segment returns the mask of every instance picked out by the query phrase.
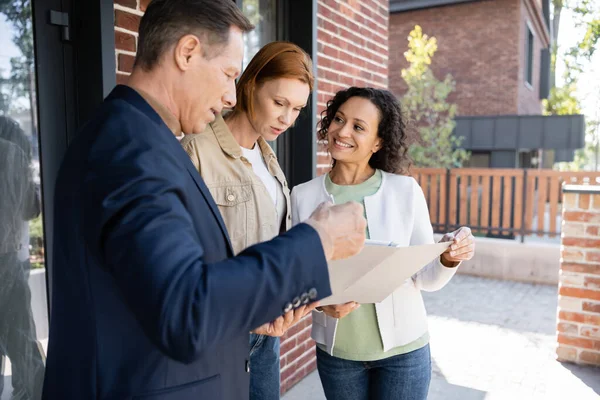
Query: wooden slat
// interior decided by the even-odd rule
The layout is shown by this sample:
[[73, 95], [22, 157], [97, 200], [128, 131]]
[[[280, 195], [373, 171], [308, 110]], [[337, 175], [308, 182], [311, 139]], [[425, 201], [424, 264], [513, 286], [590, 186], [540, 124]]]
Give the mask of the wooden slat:
[[438, 190], [439, 184], [438, 186], [439, 176], [437, 175], [430, 175], [430, 191], [429, 195], [430, 197], [429, 206], [430, 218], [432, 223], [439, 223], [438, 216], [438, 208], [439, 204], [438, 197]]
[[[503, 186], [502, 190], [503, 194], [502, 220], [502, 228], [510, 228], [511, 216], [513, 199], [512, 196], [513, 191], [512, 184], [512, 177], [506, 175], [503, 179]], [[509, 234], [509, 231], [503, 231], [502, 234]]]
[[420, 187], [423, 188], [423, 179], [424, 173], [417, 173], [414, 177], [417, 181]]
[[[558, 212], [558, 204], [560, 196], [559, 189], [559, 177], [553, 175], [550, 182], [549, 201], [550, 205], [549, 210], [550, 226], [549, 228], [550, 232], [557, 232], [556, 220]], [[554, 238], [557, 235], [551, 234], [550, 237]]]
[[[544, 231], [544, 224], [547, 194], [547, 183], [548, 177], [546, 174], [542, 173], [539, 178], [538, 185], [537, 210], [537, 228], [538, 232]], [[538, 233], [538, 236], [542, 236], [542, 234]]]
[[515, 179], [515, 191], [514, 202], [515, 200], [514, 209], [514, 221], [515, 235], [519, 234], [518, 230], [522, 229], [523, 209], [523, 176], [516, 176]]
[[[446, 180], [446, 170], [438, 168], [411, 168], [411, 174], [422, 186], [430, 208], [430, 215], [433, 223], [445, 224], [448, 210], [448, 221], [451, 225], [468, 224], [474, 226], [506, 225], [511, 222], [516, 230], [524, 229], [528, 231], [546, 230], [544, 218], [545, 204], [549, 201], [550, 224], [547, 230], [559, 233], [560, 227], [556, 225], [556, 216], [560, 212], [561, 190], [561, 183], [600, 183], [600, 172], [573, 172], [531, 169], [526, 170], [528, 177], [526, 183], [523, 177], [524, 169], [490, 169], [472, 168], [454, 169], [450, 171], [451, 178], [449, 187]], [[515, 180], [514, 196], [510, 196], [510, 187], [502, 188], [499, 184], [493, 185], [495, 191], [490, 195], [489, 191], [492, 182], [498, 183], [498, 179], [509, 181], [513, 176]], [[538, 208], [540, 213], [539, 223], [533, 226], [533, 218]], [[472, 186], [472, 191], [468, 198], [464, 195], [467, 183]], [[459, 187], [457, 183], [457, 176], [461, 176], [464, 184]], [[512, 198], [505, 197], [505, 201], [499, 201], [502, 193]], [[514, 216], [513, 222], [508, 220], [512, 209]], [[459, 222], [455, 219], [459, 209], [461, 217]], [[501, 222], [498, 213], [503, 209], [503, 217]], [[481, 199], [475, 187], [480, 187]], [[457, 193], [461, 194], [459, 202], [457, 200]], [[482, 229], [487, 234], [489, 229]], [[536, 183], [539, 179], [539, 184], [536, 189]], [[523, 208], [526, 209], [523, 217]], [[482, 204], [476, 204], [480, 200]]]
[[460, 220], [459, 225], [464, 226], [468, 224], [468, 176], [461, 176], [460, 185]]
[[440, 190], [439, 191], [439, 224], [445, 224], [446, 220], [446, 206], [448, 199], [447, 191], [448, 193], [446, 178], [446, 174], [445, 172], [439, 176], [439, 181], [440, 179], [439, 186]]
[[[470, 211], [469, 224], [472, 228], [479, 225], [478, 218], [478, 208], [479, 180], [480, 176], [470, 176], [470, 187], [471, 191], [470, 200]], [[476, 231], [477, 232], [481, 231], [478, 228]]]
[[429, 181], [430, 175], [428, 174], [423, 173], [422, 175], [421, 173], [421, 187], [425, 198], [428, 205], [429, 205]]
[[449, 215], [448, 217], [451, 230], [452, 226], [456, 225], [457, 221], [456, 219], [457, 209], [457, 175], [451, 171], [450, 178], [450, 187], [448, 199], [449, 199]]
[[535, 198], [535, 189], [537, 178], [535, 175], [531, 174], [532, 175], [528, 175], [527, 182], [526, 207], [526, 215], [525, 219], [526, 225], [526, 231], [533, 231], [533, 222], [535, 203], [534, 204]]
[[[501, 194], [501, 176], [494, 176], [491, 182], [493, 189], [492, 188], [491, 211], [492, 219], [491, 221], [492, 227], [499, 227], [501, 222], [500, 220]], [[501, 232], [496, 229], [492, 229], [492, 234], [497, 235]]]
[[[482, 186], [481, 190], [482, 194], [481, 201], [481, 226], [489, 226], [489, 221], [490, 199], [490, 176], [482, 176]], [[488, 234], [489, 230], [485, 229], [482, 233]]]

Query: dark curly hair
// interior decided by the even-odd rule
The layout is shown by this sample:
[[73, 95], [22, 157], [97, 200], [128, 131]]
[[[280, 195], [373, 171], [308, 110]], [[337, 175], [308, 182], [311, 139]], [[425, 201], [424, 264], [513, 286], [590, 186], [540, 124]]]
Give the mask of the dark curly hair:
[[318, 135], [319, 140], [327, 140], [327, 132], [340, 106], [353, 97], [361, 97], [369, 100], [377, 107], [380, 113], [380, 120], [378, 126], [378, 135], [382, 140], [382, 146], [380, 150], [373, 154], [369, 161], [370, 166], [390, 173], [407, 174], [410, 167], [411, 161], [407, 153], [408, 149], [408, 139], [407, 125], [400, 104], [394, 95], [386, 90], [367, 87], [352, 87], [338, 92], [333, 98], [327, 102], [327, 107], [322, 113], [322, 118], [319, 124]]

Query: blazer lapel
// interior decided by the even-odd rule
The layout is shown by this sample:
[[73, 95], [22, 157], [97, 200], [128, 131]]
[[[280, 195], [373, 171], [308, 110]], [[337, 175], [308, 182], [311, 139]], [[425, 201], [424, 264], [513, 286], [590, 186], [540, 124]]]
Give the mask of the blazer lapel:
[[107, 98], [107, 100], [120, 98], [130, 103], [141, 111], [150, 118], [156, 122], [159, 127], [159, 132], [161, 130], [172, 139], [174, 151], [180, 152], [179, 158], [182, 159], [187, 169], [205, 200], [214, 216], [217, 220], [231, 252], [233, 255], [233, 249], [226, 227], [219, 211], [211, 195], [199, 174], [195, 169], [188, 155], [183, 149], [173, 133], [158, 114], [154, 108], [138, 93], [133, 89], [123, 85], [117, 85]]

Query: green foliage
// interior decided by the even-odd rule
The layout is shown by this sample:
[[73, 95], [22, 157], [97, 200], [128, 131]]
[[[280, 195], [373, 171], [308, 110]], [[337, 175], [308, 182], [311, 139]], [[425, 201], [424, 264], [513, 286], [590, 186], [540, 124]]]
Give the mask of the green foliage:
[[574, 82], [570, 84], [567, 84], [561, 87], [556, 87], [551, 89], [548, 99], [543, 100], [544, 112], [545, 115], [564, 115], [581, 114], [581, 109], [579, 101], [576, 97], [576, 86]]
[[[600, 38], [600, 8], [597, 2], [590, 0], [553, 0], [553, 36], [552, 73], [554, 77], [556, 64], [558, 58], [558, 27], [562, 8], [569, 9], [573, 12], [577, 26], [584, 27], [585, 33], [576, 45], [566, 50], [560, 59], [565, 63], [564, 86], [551, 88], [550, 97], [543, 103], [545, 115], [558, 115], [581, 114], [582, 111], [579, 100], [576, 96], [576, 89], [579, 75], [582, 71], [583, 62], [589, 62], [594, 52]], [[563, 170], [583, 170], [593, 164], [598, 167], [597, 153], [598, 149], [598, 123], [594, 121], [588, 121], [585, 148], [576, 151], [574, 161], [569, 163], [557, 163], [556, 168]]]
[[41, 213], [38, 217], [30, 221], [29, 222], [29, 229], [30, 237], [33, 238], [43, 238], [42, 216]]
[[401, 99], [402, 104], [411, 124], [415, 127], [419, 137], [417, 142], [410, 147], [409, 153], [417, 167], [429, 167], [452, 168], [461, 167], [463, 162], [467, 160], [470, 155], [466, 150], [459, 148], [463, 138], [457, 138], [453, 133], [455, 126], [454, 118], [457, 111], [456, 105], [448, 101], [448, 97], [455, 90], [455, 83], [451, 75], [447, 75], [443, 81], [438, 80], [434, 75], [430, 67], [434, 55], [437, 50], [437, 40], [433, 37], [429, 37], [423, 34], [421, 27], [417, 25], [410, 33], [408, 40], [408, 50], [403, 54], [410, 64], [408, 68], [402, 70], [402, 78], [406, 82], [408, 89]]
[[555, 168], [562, 171], [579, 171], [592, 170], [597, 171], [600, 167], [600, 123], [596, 121], [587, 122], [585, 146], [583, 149], [578, 149], [575, 153], [574, 160], [571, 162], [563, 162], [555, 164]]

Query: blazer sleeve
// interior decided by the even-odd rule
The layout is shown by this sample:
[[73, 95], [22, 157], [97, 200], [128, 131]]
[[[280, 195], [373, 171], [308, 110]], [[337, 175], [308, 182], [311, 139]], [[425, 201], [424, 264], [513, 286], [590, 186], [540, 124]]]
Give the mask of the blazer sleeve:
[[[248, 248], [238, 256], [212, 263], [205, 261], [207, 252], [186, 205], [186, 201], [205, 201], [201, 195], [193, 199], [186, 198], [184, 185], [190, 183], [188, 172], [177, 158], [186, 155], [174, 147], [149, 144], [150, 140], [143, 141], [138, 137], [153, 134], [152, 129], [125, 121], [107, 125], [90, 152], [84, 183], [84, 233], [87, 246], [103, 267], [111, 274], [120, 293], [150, 340], [168, 356], [182, 362], [191, 362], [199, 357], [204, 349], [227, 342], [280, 315], [287, 304], [306, 293], [316, 294], [312, 301], [331, 295], [327, 265], [318, 234], [308, 224], [302, 224], [271, 241]], [[206, 218], [214, 218], [207, 204]], [[133, 134], [145, 128], [144, 135]]]
[[[410, 241], [410, 245], [417, 245], [430, 244], [434, 243], [433, 231], [429, 215], [427, 204], [422, 189], [413, 178], [413, 199], [414, 219], [413, 230]], [[439, 257], [427, 265], [413, 276], [413, 280], [418, 289], [426, 291], [434, 291], [439, 290], [445, 286], [455, 274], [458, 267], [450, 268], [444, 266], [441, 262]]]

